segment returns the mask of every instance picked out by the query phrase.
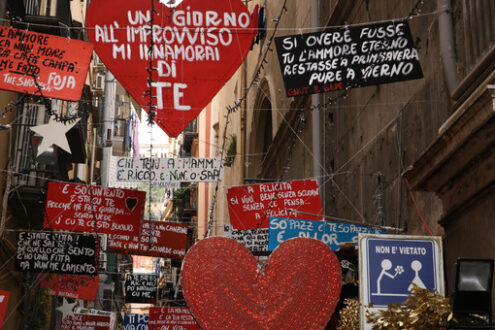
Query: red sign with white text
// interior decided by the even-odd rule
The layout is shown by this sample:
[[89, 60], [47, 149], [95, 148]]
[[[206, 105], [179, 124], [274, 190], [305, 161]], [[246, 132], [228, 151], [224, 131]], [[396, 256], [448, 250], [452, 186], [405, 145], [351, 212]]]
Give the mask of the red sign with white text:
[[[109, 235], [107, 242], [107, 251], [115, 253], [124, 253], [134, 255], [152, 256], [157, 257], [168, 258], [183, 259], [185, 255], [187, 246], [187, 237], [188, 227], [186, 224], [167, 222], [151, 221], [144, 221], [140, 236], [122, 235]], [[149, 238], [152, 233], [151, 245]]]
[[85, 314], [72, 314], [65, 317], [62, 322], [61, 330], [79, 330], [83, 329], [90, 330], [110, 330], [110, 323], [111, 321], [110, 316], [93, 315]]
[[0, 325], [2, 325], [3, 324], [7, 309], [10, 296], [10, 292], [6, 291], [0, 290]]
[[42, 274], [43, 277], [41, 282], [41, 286], [50, 290], [50, 295], [78, 299], [95, 301], [97, 292], [99, 280], [99, 276], [78, 275], [64, 274], [55, 274], [51, 273], [49, 274]]
[[91, 43], [45, 34], [5, 27], [0, 27], [0, 89], [36, 95], [40, 95], [39, 88], [45, 97], [76, 101], [80, 99], [85, 82], [93, 47]]
[[[244, 230], [258, 228], [267, 228], [269, 223], [269, 217], [296, 217], [300, 214], [289, 210], [295, 210], [316, 214], [323, 214], [318, 185], [316, 180], [300, 180], [294, 181], [276, 182], [252, 185], [236, 186], [228, 189], [227, 195], [231, 225], [238, 230]], [[310, 220], [321, 220], [321, 217], [317, 217], [304, 215], [304, 218]]]
[[[156, 122], [170, 137], [177, 137], [189, 123], [198, 116], [220, 89], [236, 71], [246, 56], [257, 33], [257, 25], [242, 0], [223, 0], [207, 1], [203, 0], [165, 1], [154, 0], [152, 10], [150, 1], [122, 0], [92, 0], [87, 11], [86, 25], [89, 39], [94, 43], [97, 54], [125, 88], [144, 109], [149, 112], [150, 97], [154, 106]], [[151, 90], [148, 83], [150, 64], [148, 50], [153, 40], [152, 78]], [[152, 33], [149, 28], [149, 22], [153, 22]]]
[[149, 330], [172, 329], [188, 329], [195, 330], [200, 328], [193, 317], [189, 309], [184, 307], [150, 307], [149, 316]]
[[48, 187], [44, 226], [48, 228], [75, 231], [124, 235], [139, 235], [143, 215], [146, 195], [143, 191], [77, 184], [58, 182], [49, 182]]

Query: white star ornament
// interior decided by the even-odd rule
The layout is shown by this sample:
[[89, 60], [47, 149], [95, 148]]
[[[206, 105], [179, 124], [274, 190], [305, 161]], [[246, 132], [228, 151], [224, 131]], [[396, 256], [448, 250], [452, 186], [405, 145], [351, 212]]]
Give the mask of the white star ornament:
[[38, 156], [48, 149], [52, 145], [56, 145], [65, 151], [71, 154], [70, 146], [67, 139], [66, 134], [71, 128], [79, 122], [80, 118], [72, 123], [65, 123], [56, 121], [53, 115], [49, 120], [48, 124], [41, 125], [32, 127], [30, 129], [42, 137], [42, 141], [38, 147], [38, 151], [37, 156]]

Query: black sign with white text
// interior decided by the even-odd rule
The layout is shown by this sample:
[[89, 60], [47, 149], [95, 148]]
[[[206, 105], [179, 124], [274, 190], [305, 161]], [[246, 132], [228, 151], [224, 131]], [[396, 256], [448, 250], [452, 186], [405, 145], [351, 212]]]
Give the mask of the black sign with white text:
[[415, 49], [407, 20], [365, 25], [331, 28], [323, 32], [302, 34], [275, 38], [282, 73], [288, 97], [350, 89], [360, 87], [423, 78], [417, 50]]
[[147, 274], [131, 274], [126, 277], [125, 286], [125, 303], [143, 303], [147, 304], [156, 302], [157, 282], [157, 278], [155, 275]]
[[18, 237], [15, 264], [16, 271], [31, 272], [56, 273], [87, 275], [97, 275], [97, 254], [95, 241], [95, 237], [75, 234], [68, 234], [41, 232], [19, 232]]

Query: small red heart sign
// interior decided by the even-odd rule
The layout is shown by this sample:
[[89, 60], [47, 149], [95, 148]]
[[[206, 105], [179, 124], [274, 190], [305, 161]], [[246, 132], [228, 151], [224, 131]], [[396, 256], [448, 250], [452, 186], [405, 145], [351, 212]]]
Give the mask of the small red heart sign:
[[[94, 44], [96, 53], [124, 87], [145, 110], [149, 112], [150, 97], [156, 116], [156, 122], [169, 136], [176, 137], [195, 118], [239, 67], [249, 50], [257, 30], [249, 12], [241, 0], [185, 0], [168, 6], [158, 0], [154, 0], [153, 11], [150, 1], [122, 0], [93, 0], [88, 8], [86, 23], [89, 39]], [[153, 78], [149, 81], [149, 71]]]
[[340, 296], [342, 278], [340, 264], [336, 256], [330, 248], [320, 241], [308, 238], [295, 238], [282, 243], [271, 255], [263, 268], [259, 271], [257, 261], [247, 248], [233, 239], [221, 237], [212, 237], [200, 241], [189, 250], [185, 257], [181, 274], [181, 282], [185, 299], [198, 324], [204, 329], [321, 329], [325, 328], [334, 311]]

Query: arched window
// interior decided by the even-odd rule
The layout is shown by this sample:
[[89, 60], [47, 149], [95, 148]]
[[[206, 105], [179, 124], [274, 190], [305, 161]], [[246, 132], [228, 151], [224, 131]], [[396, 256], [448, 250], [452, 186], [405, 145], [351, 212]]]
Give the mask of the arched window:
[[264, 161], [268, 154], [269, 154], [273, 139], [272, 105], [268, 97], [269, 93], [268, 89], [268, 85], [266, 82], [260, 86], [258, 96], [254, 105], [252, 118], [251, 129], [249, 136], [249, 155], [247, 159], [247, 173], [249, 178], [255, 178], [259, 176], [262, 171]]

